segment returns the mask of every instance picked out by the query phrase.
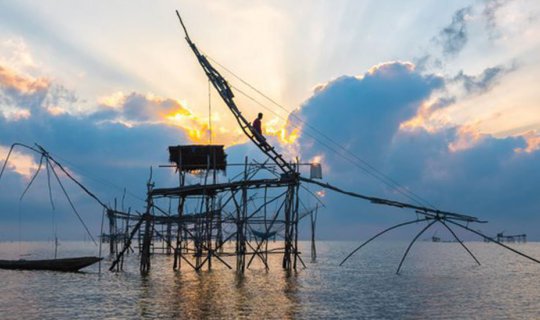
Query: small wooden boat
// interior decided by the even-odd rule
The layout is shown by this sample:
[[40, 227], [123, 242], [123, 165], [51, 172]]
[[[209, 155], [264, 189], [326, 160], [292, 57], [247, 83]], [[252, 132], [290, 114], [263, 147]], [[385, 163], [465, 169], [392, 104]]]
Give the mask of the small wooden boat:
[[0, 260], [0, 269], [36, 270], [44, 270], [68, 272], [74, 272], [91, 265], [103, 259], [99, 257], [77, 257], [73, 258], [66, 258], [42, 260]]

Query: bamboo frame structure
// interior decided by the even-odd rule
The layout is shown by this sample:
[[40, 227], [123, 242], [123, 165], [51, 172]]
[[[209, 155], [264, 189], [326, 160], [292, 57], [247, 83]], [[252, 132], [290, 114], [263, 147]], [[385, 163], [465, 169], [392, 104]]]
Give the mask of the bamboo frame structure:
[[[149, 179], [145, 214], [128, 217], [123, 211], [107, 210], [110, 234], [102, 237], [111, 242], [109, 246], [111, 255], [116, 253], [118, 244], [112, 243], [121, 241], [124, 247], [117, 255], [111, 269], [115, 268], [127, 252], [126, 246], [131, 246], [134, 237], [138, 237], [140, 260], [140, 272], [147, 273], [150, 268], [150, 257], [152, 253], [174, 254], [173, 270], [182, 269], [182, 261], [196, 271], [206, 267], [210, 270], [214, 262], [219, 263], [228, 268], [233, 268], [229, 257], [235, 256], [235, 269], [240, 273], [251, 267], [254, 261], [258, 261], [268, 270], [268, 256], [274, 254], [283, 254], [282, 263], [283, 268], [288, 270], [297, 269], [300, 263], [304, 265], [298, 249], [298, 225], [302, 219], [313, 213], [313, 209], [300, 213], [300, 180], [286, 176], [280, 176], [276, 178], [254, 179], [254, 177], [262, 175], [264, 170], [270, 171], [265, 164], [249, 164], [246, 156], [243, 170], [238, 179], [224, 183], [217, 183], [214, 167], [197, 173], [202, 177], [203, 184], [186, 184], [187, 171], [182, 169], [181, 164], [186, 162], [179, 159], [175, 168], [179, 176], [179, 186], [172, 188], [155, 188]], [[177, 215], [162, 211], [155, 203], [164, 199], [177, 204]], [[283, 247], [269, 249], [268, 242], [275, 237], [283, 238]], [[129, 226], [136, 222], [129, 236], [125, 230], [119, 230], [116, 225]], [[164, 247], [156, 247], [155, 242], [167, 243]], [[291, 164], [298, 174], [299, 165]], [[256, 198], [259, 193], [264, 193], [264, 198]], [[128, 220], [121, 224], [117, 220]], [[231, 242], [234, 247], [224, 245]], [[167, 230], [165, 235], [159, 230]], [[212, 176], [211, 182], [207, 179]]]
[[[21, 200], [45, 163], [51, 203], [54, 207], [50, 193], [50, 176], [54, 177], [58, 182], [70, 206], [92, 239], [92, 234], [82, 220], [55, 170], [59, 169], [105, 209], [110, 233], [101, 235], [101, 241], [109, 241], [109, 252], [114, 258], [109, 270], [122, 270], [125, 255], [138, 249], [140, 257], [139, 268], [142, 274], [150, 272], [152, 255], [156, 253], [173, 254], [173, 269], [180, 270], [185, 264], [194, 270], [210, 269], [218, 263], [243, 274], [256, 261], [268, 269], [269, 254], [281, 254], [283, 270], [296, 270], [300, 264], [305, 267], [299, 248], [299, 223], [307, 216], [311, 216], [311, 260], [316, 261], [315, 228], [318, 207], [300, 209], [302, 183], [309, 184], [376, 204], [403, 209], [413, 210], [423, 217], [392, 226], [380, 232], [363, 243], [342, 261], [340, 266], [364, 246], [385, 233], [403, 226], [426, 222], [426, 226], [415, 236], [406, 249], [397, 269], [399, 273], [408, 254], [417, 239], [435, 223], [441, 223], [479, 265], [478, 260], [450, 227], [459, 227], [537, 263], [540, 261], [502, 243], [501, 236], [496, 240], [468, 227], [468, 223], [482, 223], [486, 222], [473, 216], [361, 194], [300, 176], [300, 161], [289, 162], [247, 121], [236, 104], [233, 92], [228, 83], [191, 40], [178, 11], [177, 15], [185, 34], [185, 38], [211, 84], [232, 113], [244, 134], [269, 159], [264, 163], [251, 163], [245, 158], [242, 172], [236, 177], [221, 183], [217, 176], [217, 171], [224, 171], [226, 155], [222, 154], [216, 159], [216, 146], [182, 146], [170, 147], [170, 159], [178, 176], [178, 187], [156, 188], [152, 178], [152, 169], [147, 183], [146, 206], [143, 213], [119, 210], [106, 205], [76, 179], [41, 146], [32, 147], [17, 143], [12, 145], [0, 174], [1, 179], [14, 146], [21, 146], [41, 155], [38, 168], [22, 195]], [[184, 147], [214, 151], [206, 153], [206, 162], [202, 161], [199, 153], [195, 158], [183, 155]], [[283, 246], [269, 249], [270, 238], [283, 238]], [[168, 201], [169, 210], [163, 210], [161, 204]], [[193, 182], [194, 173], [199, 178], [198, 184]], [[269, 167], [278, 167], [279, 175]]]

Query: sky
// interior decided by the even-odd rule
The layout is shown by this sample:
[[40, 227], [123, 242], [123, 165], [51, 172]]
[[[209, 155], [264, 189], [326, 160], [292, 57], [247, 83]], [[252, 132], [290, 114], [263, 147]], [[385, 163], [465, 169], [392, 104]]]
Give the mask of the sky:
[[[186, 43], [174, 10], [180, 10], [193, 41], [216, 65], [236, 91], [237, 104], [249, 121], [262, 111], [264, 133], [288, 158], [322, 162], [324, 181], [360, 193], [418, 203], [477, 216], [490, 222], [477, 227], [492, 235], [498, 232], [529, 234], [530, 239], [539, 240], [540, 140], [540, 3], [530, 0], [419, 1], [161, 1], [157, 3], [142, 1], [75, 2], [71, 1], [0, 1], [0, 159], [5, 159], [11, 143], [41, 144], [84, 184], [111, 206], [127, 190], [125, 206], [142, 211], [150, 166], [158, 185], [175, 185], [175, 175], [157, 165], [167, 164], [167, 146], [210, 142], [225, 144], [231, 161], [242, 161], [244, 156], [263, 160], [262, 154], [245, 139], [230, 113], [215, 91], [209, 90], [208, 81]], [[20, 202], [19, 198], [39, 164], [39, 159], [21, 149], [14, 154], [0, 183], [1, 225], [0, 240], [46, 238], [55, 227], [69, 239], [84, 233], [57, 186], [53, 196], [56, 208], [52, 211], [43, 174]], [[414, 217], [414, 213], [376, 206], [326, 191], [322, 199], [327, 206], [320, 211], [319, 235], [322, 239], [363, 240], [378, 230]], [[67, 186], [80, 212], [94, 234], [99, 232], [101, 209], [72, 185]], [[395, 233], [395, 237], [408, 237], [419, 225]], [[273, 101], [264, 98], [246, 84], [256, 87]], [[312, 192], [322, 191], [311, 185]]]

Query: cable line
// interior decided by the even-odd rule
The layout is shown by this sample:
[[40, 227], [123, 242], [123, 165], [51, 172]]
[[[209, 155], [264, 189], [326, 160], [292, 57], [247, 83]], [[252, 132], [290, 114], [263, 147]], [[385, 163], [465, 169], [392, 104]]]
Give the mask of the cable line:
[[[411, 196], [406, 196], [406, 197], [418, 203], [421, 203], [435, 208], [435, 206], [428, 201], [399, 183], [379, 170], [374, 167], [366, 161], [358, 156], [312, 125], [308, 123], [293, 112], [290, 111], [282, 105], [253, 86], [232, 71], [221, 64], [211, 57], [206, 55], [208, 59], [227, 72], [235, 78], [266, 99], [273, 104], [286, 112], [296, 120], [321, 136], [369, 168], [369, 169], [361, 168], [364, 172], [374, 177], [389, 187], [397, 191], [405, 196], [406, 192]], [[234, 89], [247, 97], [251, 100], [268, 110], [283, 120], [288, 121], [276, 112], [247, 94], [235, 86], [231, 85]], [[318, 142], [322, 144], [322, 142], [314, 136], [307, 134]], [[344, 157], [340, 152], [338, 155], [352, 163], [353, 161]], [[373, 173], [369, 172], [369, 170], [373, 171]]]
[[[350, 151], [315, 127], [311, 125], [283, 106], [244, 80], [229, 69], [222, 65], [211, 57], [207, 56], [209, 60], [210, 60], [229, 73], [235, 78], [266, 99], [286, 112], [302, 124], [306, 126], [320, 135], [360, 162], [370, 169], [362, 168], [356, 164], [356, 166], [360, 168], [366, 173], [374, 177], [388, 186], [404, 195], [408, 192], [407, 198], [416, 202], [426, 204], [432, 207], [436, 207], [425, 199], [403, 186], [393, 179], [371, 165], [366, 161]], [[231, 85], [234, 89], [250, 99], [251, 100], [268, 110], [281, 119], [287, 121], [289, 121], [262, 103], [258, 101], [237, 87], [232, 85]], [[313, 135], [307, 134], [318, 142], [324, 145], [328, 148], [328, 145], [322, 143], [322, 141]], [[353, 160], [346, 158], [340, 153], [337, 154], [350, 162], [353, 162]], [[330, 150], [336, 152], [335, 149]]]
[[[314, 135], [307, 131], [304, 131], [305, 134], [312, 138], [320, 144], [339, 156], [348, 161], [364, 172], [365, 174], [370, 175], [392, 189], [398, 192], [413, 202], [435, 208], [435, 207], [426, 200], [399, 184], [372, 167], [366, 168], [361, 165], [334, 148], [319, 139]], [[266, 105], [260, 102], [237, 87], [232, 85], [230, 86], [235, 89], [235, 90], [246, 97], [265, 109], [284, 120], [287, 120]], [[329, 138], [326, 138], [332, 142], [332, 143], [356, 158], [359, 158], [345, 148]], [[366, 161], [359, 159], [363, 162]]]

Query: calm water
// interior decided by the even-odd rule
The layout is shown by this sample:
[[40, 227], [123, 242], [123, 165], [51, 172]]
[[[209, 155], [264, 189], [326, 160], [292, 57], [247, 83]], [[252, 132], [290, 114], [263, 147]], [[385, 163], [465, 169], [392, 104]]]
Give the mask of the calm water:
[[[351, 242], [319, 242], [317, 263], [308, 263], [309, 257], [308, 243], [302, 243], [307, 267], [289, 275], [279, 268], [280, 258], [276, 256], [271, 262], [271, 270], [267, 272], [258, 265], [241, 276], [215, 263], [215, 270], [196, 273], [186, 268], [179, 272], [172, 271], [172, 258], [165, 256], [155, 256], [152, 262], [152, 272], [144, 277], [138, 273], [137, 255], [132, 255], [126, 260], [125, 272], [113, 273], [106, 271], [99, 275], [97, 264], [80, 273], [59, 273], [43, 271], [18, 271], [0, 270], [0, 319], [117, 318], [273, 318], [277, 319], [298, 318], [421, 319], [540, 319], [540, 266], [491, 244], [472, 242], [467, 244], [481, 261], [483, 266], [476, 266], [471, 258], [455, 243], [441, 243], [421, 242], [415, 245], [399, 276], [394, 273], [407, 243], [377, 242], [367, 247], [341, 267], [337, 265], [356, 244]], [[50, 243], [0, 243], [0, 258], [17, 258], [21, 253], [52, 252]], [[97, 255], [97, 249], [87, 243], [64, 243], [59, 248], [61, 256], [90, 254]], [[529, 243], [512, 245], [536, 257], [540, 257], [540, 243]], [[105, 271], [110, 264], [108, 260], [102, 267]], [[35, 254], [26, 259], [40, 257]]]

